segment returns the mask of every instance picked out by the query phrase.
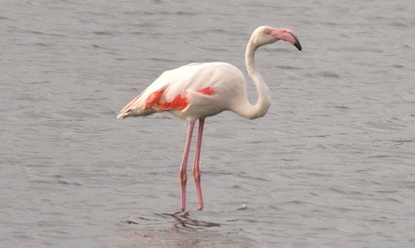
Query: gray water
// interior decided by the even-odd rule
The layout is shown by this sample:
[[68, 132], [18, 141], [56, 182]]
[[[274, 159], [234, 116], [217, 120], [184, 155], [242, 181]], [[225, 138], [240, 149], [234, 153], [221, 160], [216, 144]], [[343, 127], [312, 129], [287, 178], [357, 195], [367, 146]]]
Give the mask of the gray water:
[[[56, 1], [3, 0], [0, 15], [0, 111], [0, 187], [0, 247], [406, 247], [415, 247], [415, 6], [411, 0], [346, 1], [218, 1], [172, 1], [168, 0], [136, 1]], [[202, 156], [202, 183], [205, 199], [205, 210], [189, 214], [194, 220], [221, 224], [213, 227], [181, 226], [173, 217], [160, 214], [179, 210], [178, 170], [186, 131], [185, 123], [165, 113], [142, 118], [115, 119], [117, 112], [162, 72], [190, 62], [207, 61], [226, 61], [244, 69], [243, 53], [252, 30], [261, 25], [290, 28], [295, 31], [304, 47], [301, 53], [288, 43], [278, 42], [258, 51], [257, 64], [273, 95], [273, 103], [266, 117], [254, 121], [246, 120], [230, 112], [207, 119]], [[198, 209], [193, 181], [189, 180], [188, 210]], [[250, 99], [255, 100], [255, 88], [249, 84]]]

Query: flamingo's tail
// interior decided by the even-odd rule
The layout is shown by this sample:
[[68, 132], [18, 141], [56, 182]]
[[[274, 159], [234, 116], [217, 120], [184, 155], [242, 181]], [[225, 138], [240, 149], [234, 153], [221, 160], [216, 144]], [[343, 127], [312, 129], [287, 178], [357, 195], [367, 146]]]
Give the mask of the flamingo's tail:
[[123, 119], [130, 116], [145, 116], [150, 115], [156, 112], [155, 110], [145, 109], [139, 109], [135, 108], [137, 109], [129, 109], [123, 112], [121, 112], [117, 115], [117, 119]]
[[145, 116], [150, 115], [156, 112], [155, 110], [151, 109], [146, 109], [144, 104], [143, 103], [143, 99], [141, 98], [142, 94], [140, 94], [128, 104], [123, 108], [122, 108], [120, 112], [117, 116], [117, 119], [123, 119], [130, 116]]

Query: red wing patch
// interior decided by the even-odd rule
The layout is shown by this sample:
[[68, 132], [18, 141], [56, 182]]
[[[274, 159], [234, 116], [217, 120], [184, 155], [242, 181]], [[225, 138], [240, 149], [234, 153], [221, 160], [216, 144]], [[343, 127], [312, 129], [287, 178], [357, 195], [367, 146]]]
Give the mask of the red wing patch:
[[182, 110], [188, 106], [188, 103], [186, 98], [181, 95], [178, 95], [170, 102], [161, 103], [157, 106], [159, 111], [172, 110]]
[[[189, 104], [186, 97], [185, 97], [181, 94], [175, 97], [172, 101], [168, 102], [161, 103], [160, 100], [164, 92], [164, 90], [159, 90], [161, 91], [156, 91], [151, 94], [150, 95], [146, 100], [145, 109], [153, 109], [159, 112], [162, 112], [168, 110], [182, 110], [186, 108]], [[198, 92], [207, 95], [214, 95], [215, 93], [213, 89], [214, 88], [209, 87], [196, 91]]]
[[156, 91], [150, 94], [150, 95], [147, 99], [145, 105], [145, 109], [153, 109], [153, 106], [157, 106], [159, 103], [161, 97], [162, 97], [164, 90], [159, 90], [161, 91]]
[[213, 88], [209, 87], [196, 91], [201, 93], [203, 94], [210, 95], [214, 95], [215, 93]]

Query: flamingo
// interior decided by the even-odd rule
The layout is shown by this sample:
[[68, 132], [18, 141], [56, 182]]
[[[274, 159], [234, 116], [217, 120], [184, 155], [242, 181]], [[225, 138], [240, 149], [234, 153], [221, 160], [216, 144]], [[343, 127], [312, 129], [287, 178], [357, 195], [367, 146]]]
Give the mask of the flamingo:
[[168, 111], [173, 115], [188, 122], [188, 127], [184, 150], [179, 172], [181, 204], [181, 212], [186, 210], [186, 200], [187, 166], [193, 130], [197, 119], [199, 124], [193, 168], [192, 170], [195, 182], [199, 206], [198, 210], [202, 210], [204, 206], [201, 184], [200, 160], [203, 130], [206, 117], [212, 116], [228, 110], [248, 119], [255, 119], [265, 115], [270, 105], [270, 95], [269, 90], [255, 66], [254, 56], [257, 49], [261, 46], [283, 40], [288, 42], [295, 46], [298, 50], [302, 50], [301, 44], [292, 30], [284, 28], [274, 28], [267, 26], [261, 26], [254, 30], [246, 47], [245, 60], [247, 72], [256, 88], [258, 96], [257, 103], [253, 105], [248, 101], [246, 83], [243, 73], [236, 67], [230, 64], [222, 62], [192, 63], [163, 73], [140, 94], [124, 107], [121, 110], [116, 118], [123, 119], [130, 116], [146, 116], [158, 112]]

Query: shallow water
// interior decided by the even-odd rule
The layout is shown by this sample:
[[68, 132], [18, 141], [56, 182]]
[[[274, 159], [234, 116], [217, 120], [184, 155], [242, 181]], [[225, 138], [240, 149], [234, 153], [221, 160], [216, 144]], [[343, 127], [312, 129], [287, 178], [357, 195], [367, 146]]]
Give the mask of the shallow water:
[[[4, 247], [414, 247], [415, 181], [415, 61], [414, 6], [411, 1], [355, 1], [332, 3], [317, 1], [246, 1], [212, 1], [201, 3], [190, 1], [9, 1], [3, 1], [0, 17], [1, 70], [0, 181], [0, 244]], [[213, 227], [183, 226], [173, 218], [162, 214], [176, 212], [179, 207], [179, 188], [177, 176], [186, 129], [185, 124], [165, 113], [144, 118], [133, 118], [121, 121], [115, 119], [117, 112], [162, 72], [190, 62], [205, 61], [227, 61], [243, 69], [244, 48], [252, 30], [263, 24], [294, 29], [303, 46], [303, 53], [288, 44], [280, 42], [260, 49], [257, 56], [258, 66], [272, 93], [273, 104], [265, 118], [249, 121], [229, 112], [207, 119], [202, 158], [202, 176], [206, 210], [189, 213], [192, 219], [220, 224]], [[192, 181], [188, 183], [188, 204], [191, 211], [198, 207]], [[255, 100], [255, 89], [249, 85], [251, 99]]]

